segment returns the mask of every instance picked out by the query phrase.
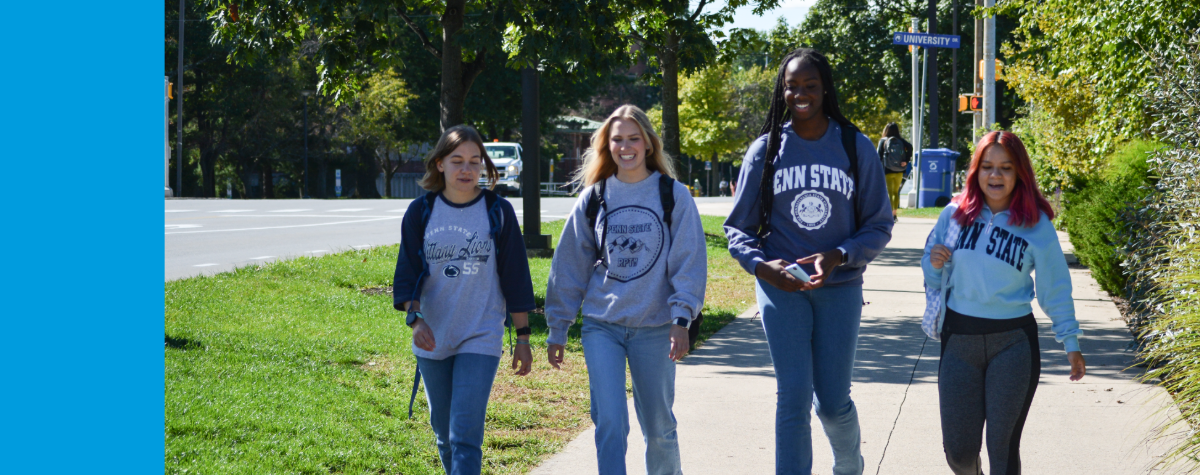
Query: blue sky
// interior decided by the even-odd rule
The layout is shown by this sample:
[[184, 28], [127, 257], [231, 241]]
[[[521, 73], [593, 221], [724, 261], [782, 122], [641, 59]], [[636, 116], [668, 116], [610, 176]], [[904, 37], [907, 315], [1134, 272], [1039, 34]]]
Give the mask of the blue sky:
[[[780, 17], [785, 18], [788, 24], [794, 26], [800, 24], [810, 8], [817, 0], [781, 0], [780, 7], [767, 12], [762, 17], [752, 14], [752, 6], [746, 6], [738, 9], [731, 24], [725, 25], [725, 31], [735, 28], [751, 28], [759, 30], [769, 30], [773, 28]], [[706, 6], [705, 11], [715, 11], [725, 6], [725, 0], [718, 0], [710, 6]], [[693, 1], [693, 5], [699, 2]]]

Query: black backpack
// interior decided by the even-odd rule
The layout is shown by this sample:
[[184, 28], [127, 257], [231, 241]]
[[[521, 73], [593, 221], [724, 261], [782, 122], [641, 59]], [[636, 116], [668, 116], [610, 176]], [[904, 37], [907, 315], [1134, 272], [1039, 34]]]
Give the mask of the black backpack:
[[[422, 266], [422, 271], [418, 277], [415, 289], [419, 289], [425, 277], [430, 276], [428, 264], [425, 258], [423, 241], [426, 229], [430, 220], [433, 207], [439, 193], [430, 191], [426, 193], [420, 200], [421, 205], [419, 209], [420, 217], [420, 234], [423, 243], [418, 247], [418, 253]], [[503, 221], [503, 212], [500, 206], [500, 197], [490, 190], [484, 189], [483, 192], [489, 224], [489, 234], [493, 240], [500, 231]], [[419, 387], [421, 375], [418, 365], [415, 370], [414, 382], [410, 399], [409, 418], [412, 418], [415, 400]], [[511, 315], [506, 312], [505, 327], [510, 331], [509, 336], [511, 349], [511, 331], [513, 323]]]
[[[761, 212], [759, 229], [757, 235], [759, 239], [759, 248], [770, 234], [770, 220], [772, 213], [774, 192], [775, 157], [764, 157], [763, 175], [761, 180], [760, 193]], [[854, 184], [855, 188], [852, 200], [852, 206], [854, 213], [856, 228], [862, 227], [860, 212], [858, 208], [858, 200], [861, 190], [858, 180], [857, 136], [860, 131], [851, 124], [839, 124], [841, 132], [841, 142], [849, 160], [849, 175]]]
[[[665, 174], [661, 174], [659, 180], [659, 191], [660, 203], [663, 210], [662, 219], [669, 233], [672, 220], [672, 214], [675, 206], [674, 187], [675, 180]], [[601, 208], [607, 209], [604, 193], [606, 186], [606, 179], [602, 179], [593, 186], [585, 210], [591, 229], [595, 229], [597, 221]], [[694, 348], [703, 319], [702, 313], [698, 312], [688, 330], [689, 336], [689, 346]], [[595, 255], [596, 259], [594, 266], [603, 265], [603, 251], [605, 244], [605, 235], [607, 231], [607, 225], [602, 227], [598, 237]]]
[[905, 156], [905, 147], [902, 139], [895, 137], [886, 137], [882, 148], [883, 154], [881, 158], [884, 166], [887, 171], [895, 173], [904, 172], [906, 167], [902, 163], [906, 161]]

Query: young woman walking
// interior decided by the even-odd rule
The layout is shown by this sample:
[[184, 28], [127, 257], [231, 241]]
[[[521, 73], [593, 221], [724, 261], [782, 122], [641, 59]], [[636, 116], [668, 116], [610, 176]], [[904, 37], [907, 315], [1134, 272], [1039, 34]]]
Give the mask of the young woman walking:
[[688, 329], [703, 304], [707, 270], [705, 238], [695, 203], [684, 185], [675, 181], [671, 162], [644, 112], [631, 104], [615, 110], [594, 134], [576, 182], [583, 190], [563, 229], [552, 263], [547, 290], [548, 360], [557, 369], [562, 361], [568, 330], [582, 312], [582, 342], [588, 370], [599, 474], [626, 474], [625, 458], [629, 424], [625, 387], [625, 370], [628, 363], [637, 417], [646, 441], [646, 472], [651, 475], [682, 474], [673, 410], [675, 363], [689, 351]]
[[[830, 66], [824, 55], [810, 49], [799, 49], [786, 56], [780, 66], [770, 107], [761, 135], [747, 150], [738, 183], [733, 210], [724, 225], [731, 253], [747, 271], [757, 276], [757, 297], [777, 379], [776, 474], [811, 474], [812, 466], [810, 411], [814, 404], [834, 453], [833, 473], [858, 475], [864, 472], [857, 412], [849, 393], [862, 307], [862, 275], [866, 266], [888, 243], [893, 222], [880, 161], [872, 144], [840, 112]], [[785, 268], [795, 263], [812, 279], [806, 282]]]
[[507, 311], [511, 316], [518, 336], [511, 367], [520, 375], [528, 375], [532, 361], [526, 313], [536, 307], [526, 253], [515, 213], [510, 203], [478, 185], [482, 172], [486, 170], [490, 189], [499, 174], [484, 149], [481, 136], [471, 127], [462, 125], [448, 128], [425, 160], [426, 174], [420, 183], [429, 193], [411, 203], [402, 222], [401, 244], [394, 279], [394, 308], [407, 312], [406, 322], [413, 332], [413, 352], [417, 358], [419, 374], [424, 377], [431, 422], [444, 471], [450, 475], [475, 475], [480, 474], [486, 407], [503, 349], [503, 334]]
[[[1081, 379], [1087, 370], [1077, 339], [1081, 334], [1074, 312], [1070, 274], [1053, 225], [1053, 209], [1040, 193], [1025, 147], [1016, 135], [1008, 132], [991, 132], [981, 139], [972, 158], [963, 193], [942, 212], [926, 244], [922, 265], [927, 288], [938, 295], [927, 311], [926, 332], [942, 341], [938, 384], [943, 444], [947, 460], [955, 475], [982, 474], [979, 457], [985, 421], [991, 475], [1021, 474], [1019, 447], [1022, 430], [1040, 377], [1040, 353], [1031, 301], [1035, 297], [1052, 322], [1055, 339], [1066, 347], [1072, 382]], [[1030, 275], [1036, 268], [1037, 282]]]
[[893, 218], [895, 222], [900, 206], [900, 190], [902, 186], [905, 172], [913, 153], [913, 146], [901, 137], [899, 127], [896, 123], [889, 123], [884, 128], [876, 150], [883, 162], [888, 195], [891, 203]]

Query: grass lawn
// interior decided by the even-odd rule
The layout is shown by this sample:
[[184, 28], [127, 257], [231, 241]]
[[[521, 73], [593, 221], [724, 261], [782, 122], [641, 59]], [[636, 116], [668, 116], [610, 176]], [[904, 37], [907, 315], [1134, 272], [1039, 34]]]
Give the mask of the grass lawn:
[[[362, 290], [391, 286], [397, 245], [312, 258], [306, 257], [166, 283], [165, 329], [165, 460], [167, 473], [372, 473], [434, 474], [441, 472], [423, 394], [419, 395], [412, 420], [406, 415], [416, 359], [411, 354], [411, 334], [387, 294]], [[539, 314], [532, 314], [535, 371], [524, 379], [510, 375], [509, 356], [502, 361], [488, 409], [484, 457], [484, 473], [525, 473], [557, 451], [589, 425], [587, 380], [577, 324], [571, 333], [563, 372], [553, 371], [545, 361], [546, 320]], [[702, 339], [713, 333], [754, 302], [753, 279], [728, 255], [719, 217], [704, 217], [708, 248], [709, 274]], [[530, 259], [538, 305], [543, 306], [550, 259]], [[544, 224], [542, 232], [558, 237], [562, 221]]]
[[928, 207], [926, 208], [903, 208], [899, 209], [899, 217], [918, 218], [937, 219], [945, 207]]

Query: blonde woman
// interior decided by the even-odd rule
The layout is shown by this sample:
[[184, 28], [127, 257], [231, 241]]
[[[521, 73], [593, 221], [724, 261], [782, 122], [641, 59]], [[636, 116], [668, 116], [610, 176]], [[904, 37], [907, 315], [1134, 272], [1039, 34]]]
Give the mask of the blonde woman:
[[625, 388], [625, 369], [627, 363], [632, 380], [636, 414], [646, 441], [646, 472], [651, 475], [670, 475], [682, 473], [673, 411], [675, 364], [689, 349], [688, 329], [702, 308], [707, 272], [705, 239], [696, 206], [684, 185], [675, 181], [673, 168], [644, 111], [629, 104], [615, 110], [593, 136], [582, 168], [573, 181], [583, 191], [564, 227], [550, 271], [545, 314], [549, 325], [548, 360], [557, 369], [562, 361], [568, 330], [582, 312], [582, 338], [591, 391], [591, 417], [594, 422], [599, 474], [626, 474], [625, 459], [629, 424]]

